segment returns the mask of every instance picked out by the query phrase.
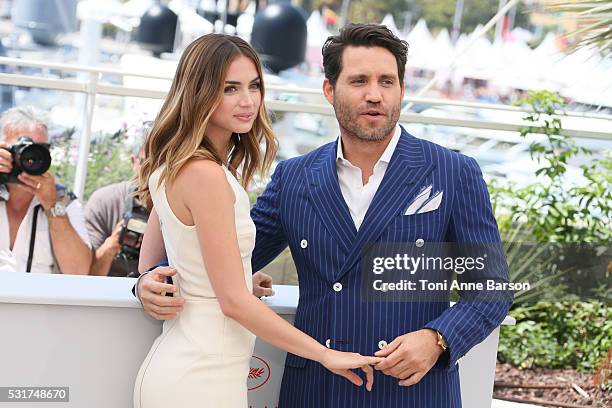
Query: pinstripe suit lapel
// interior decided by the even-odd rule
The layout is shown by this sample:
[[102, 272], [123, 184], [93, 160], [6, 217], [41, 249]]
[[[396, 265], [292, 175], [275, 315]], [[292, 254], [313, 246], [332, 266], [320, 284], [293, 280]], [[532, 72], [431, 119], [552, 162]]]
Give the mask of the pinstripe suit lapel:
[[408, 200], [415, 195], [424, 178], [436, 167], [431, 163], [425, 162], [422, 148], [418, 140], [402, 129], [402, 134], [382, 181], [367, 211], [363, 222], [355, 239], [352, 244], [348, 255], [342, 268], [338, 271], [337, 280], [347, 273], [361, 257], [361, 252], [364, 244], [377, 241], [387, 225], [408, 205]]
[[305, 169], [308, 182], [308, 186], [311, 202], [315, 210], [323, 222], [325, 228], [333, 234], [337, 239], [339, 245], [346, 251], [350, 249], [357, 233], [355, 226], [339, 186], [336, 164], [337, 140], [336, 143], [330, 143], [328, 148], [309, 167]]

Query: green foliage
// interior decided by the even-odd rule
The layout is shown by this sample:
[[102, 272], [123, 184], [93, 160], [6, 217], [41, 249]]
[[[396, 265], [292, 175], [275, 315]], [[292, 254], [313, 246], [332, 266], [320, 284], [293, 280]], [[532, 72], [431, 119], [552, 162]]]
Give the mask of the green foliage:
[[[416, 6], [413, 11], [415, 12], [415, 21], [423, 17], [432, 31], [436, 32], [445, 27], [450, 32], [452, 27], [456, 4], [456, 0], [438, 0], [434, 1], [426, 0], [415, 0]], [[477, 25], [484, 25], [497, 13], [499, 4], [498, 0], [465, 0], [463, 13], [461, 23], [461, 32], [468, 33], [473, 32]], [[529, 24], [526, 5], [521, 2], [519, 2], [515, 16], [515, 26], [525, 27]]]
[[[349, 21], [353, 22], [380, 23], [386, 14], [391, 12], [399, 29], [403, 29], [404, 20], [406, 12], [412, 13], [412, 25], [421, 18], [425, 19], [430, 29], [435, 33], [444, 27], [451, 32], [455, 8], [456, 0], [355, 0], [351, 2]], [[468, 33], [473, 31], [478, 24], [485, 24], [497, 13], [499, 0], [465, 0], [463, 16], [460, 31]], [[318, 8], [323, 4], [329, 4], [339, 15], [341, 8], [342, 0], [315, 0], [308, 4], [304, 1], [303, 6], [310, 12], [309, 4], [312, 4], [312, 9]], [[520, 1], [515, 17], [515, 26], [525, 27], [529, 24], [527, 10], [527, 6]]]
[[[592, 152], [576, 145], [574, 139], [562, 135], [563, 100], [555, 94], [545, 90], [531, 93], [518, 103], [531, 109], [524, 119], [531, 124], [521, 130], [521, 136], [534, 135], [535, 141], [530, 144], [530, 154], [540, 165], [536, 173], [540, 181], [521, 187], [511, 184], [503, 186], [494, 180], [490, 185], [493, 206], [498, 217], [500, 232], [505, 243], [511, 281], [518, 282], [530, 281], [533, 290], [516, 294], [512, 314], [517, 320], [517, 326], [503, 328], [500, 338], [498, 360], [523, 368], [537, 366], [549, 368], [575, 368], [582, 371], [593, 372], [612, 346], [612, 312], [609, 279], [603, 281], [594, 295], [605, 301], [580, 302], [575, 299], [556, 301], [564, 292], [570, 277], [575, 278], [576, 267], [559, 268], [565, 258], [578, 258], [571, 254], [569, 243], [601, 243], [605, 249], [611, 238], [610, 220], [612, 201], [610, 187], [612, 179], [612, 160], [609, 153], [580, 167], [588, 185], [579, 186], [571, 185], [567, 179], [567, 166], [578, 155], [591, 156]], [[533, 246], [516, 245], [525, 241], [534, 242]], [[535, 299], [540, 299], [537, 303], [526, 304]], [[555, 255], [554, 247], [560, 248]]]
[[[581, 166], [587, 185], [570, 185], [566, 174], [569, 161], [579, 154], [592, 155], [589, 150], [578, 146], [572, 138], [562, 135], [562, 120], [564, 101], [557, 95], [547, 91], [536, 91], [518, 103], [531, 109], [524, 119], [531, 124], [520, 131], [522, 137], [533, 134], [535, 139], [530, 146], [531, 157], [541, 165], [535, 173], [540, 180], [525, 186], [518, 186], [513, 183], [502, 185], [494, 179], [489, 185], [492, 204], [497, 217], [510, 271], [510, 280], [514, 282], [530, 282], [531, 290], [515, 294], [515, 305], [536, 300], [557, 299], [567, 294], [566, 289], [578, 271], [591, 259], [581, 259], [588, 250], [569, 257], [570, 244], [599, 243], [608, 246], [612, 236], [610, 217], [612, 210], [612, 170], [612, 160], [609, 152], [602, 157]], [[593, 279], [594, 285], [601, 284], [601, 290], [582, 294], [606, 300], [610, 299], [610, 285], [605, 283], [605, 276], [591, 268], [589, 278]], [[563, 261], [562, 255], [568, 255], [569, 260]], [[524, 245], [528, 241], [535, 245]]]
[[545, 177], [542, 182], [519, 187], [512, 183], [505, 186], [492, 182], [490, 190], [494, 207], [502, 212], [500, 227], [507, 229], [518, 222], [530, 227], [530, 234], [536, 242], [610, 242], [612, 235], [610, 220], [612, 213], [612, 155], [607, 151], [602, 158], [581, 166], [583, 175], [588, 181], [588, 185], [577, 186], [569, 185], [566, 175], [567, 167], [570, 160], [579, 154], [592, 155], [588, 149], [577, 146], [572, 138], [561, 134], [562, 129], [563, 101], [558, 95], [547, 91], [536, 91], [518, 103], [530, 107], [531, 111], [524, 119], [533, 124], [521, 129], [521, 136], [525, 137], [530, 134], [545, 134], [544, 140], [536, 140], [530, 144], [530, 155], [542, 165], [534, 174]]
[[[88, 200], [92, 193], [99, 188], [113, 183], [127, 180], [132, 177], [132, 169], [130, 159], [130, 152], [127, 146], [127, 128], [123, 128], [114, 133], [99, 135], [91, 141], [88, 161], [87, 176], [84, 193], [84, 197], [79, 197], [84, 201]], [[51, 170], [55, 175], [58, 182], [72, 187], [76, 171], [76, 163], [77, 151], [73, 141], [74, 129], [70, 129], [58, 138], [54, 138], [51, 151], [53, 158]]]
[[[417, 0], [416, 3], [420, 12], [418, 18], [424, 18], [430, 30], [445, 28], [450, 32], [452, 28], [453, 19], [455, 11], [455, 0], [441, 0], [437, 1]], [[487, 21], [481, 21], [482, 25]]]
[[514, 293], [514, 305], [546, 299], [553, 300], [561, 296], [565, 291], [567, 286], [561, 278], [568, 272], [567, 268], [558, 268], [555, 264], [556, 254], [551, 254], [550, 247], [539, 244], [530, 244], [526, 242], [530, 237], [530, 230], [522, 224], [516, 224], [508, 230], [502, 230], [501, 234], [504, 245], [504, 250], [510, 273], [510, 282], [528, 282], [531, 286], [529, 290], [518, 291]]
[[529, 306], [521, 306], [512, 311], [512, 315], [517, 321], [516, 326], [504, 326], [501, 333], [498, 352], [498, 359], [521, 368], [541, 367], [552, 368], [575, 368], [581, 371], [592, 372], [600, 363], [612, 347], [612, 308], [600, 302], [539, 302]]

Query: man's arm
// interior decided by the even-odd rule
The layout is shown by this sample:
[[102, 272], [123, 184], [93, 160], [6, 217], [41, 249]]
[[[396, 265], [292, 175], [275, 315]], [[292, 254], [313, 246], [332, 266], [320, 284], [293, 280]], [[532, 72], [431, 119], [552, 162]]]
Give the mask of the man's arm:
[[119, 241], [119, 237], [123, 226], [123, 222], [119, 222], [115, 227], [115, 229], [111, 235], [94, 251], [92, 264], [90, 272], [90, 275], [97, 276], [106, 276], [109, 274], [114, 257], [120, 252], [121, 248]]
[[[149, 218], [143, 239], [139, 261], [139, 270], [141, 274], [131, 291], [141, 302], [146, 313], [159, 320], [174, 319], [182, 309], [185, 300], [175, 295], [177, 289], [175, 285], [167, 283], [167, 278], [176, 274], [176, 270], [167, 266], [166, 254], [158, 216], [154, 207]], [[256, 272], [253, 277], [253, 291], [256, 296], [268, 296], [273, 295], [272, 284], [272, 278], [260, 272]], [[162, 296], [163, 291], [175, 294], [171, 297]], [[257, 235], [259, 238], [259, 226]]]
[[[89, 275], [92, 259], [92, 254], [85, 224], [82, 205], [74, 199], [66, 208], [67, 216], [52, 216], [48, 217], [49, 232], [51, 239], [53, 254], [62, 273], [85, 275]], [[49, 172], [36, 176], [22, 172], [18, 177], [26, 189], [27, 188], [36, 196], [44, 210], [47, 211], [56, 204], [58, 198], [55, 183], [55, 177]]]
[[83, 213], [81, 204], [75, 200], [67, 207], [67, 216], [61, 217], [48, 217], [49, 230], [52, 244], [53, 252], [62, 273], [67, 274], [89, 275], [92, 260], [92, 252], [89, 246], [82, 238], [75, 228], [80, 228], [82, 234], [86, 234], [84, 223]]
[[90, 274], [96, 276], [106, 276], [109, 274], [113, 260], [120, 250], [119, 240], [119, 236], [121, 229], [118, 225], [111, 225], [115, 221], [112, 216], [112, 203], [110, 198], [114, 196], [108, 194], [108, 186], [96, 191], [91, 195], [85, 208], [85, 220], [90, 242], [94, 251]]
[[[400, 379], [399, 386], [408, 386], [418, 383], [436, 363], [442, 357], [447, 369], [453, 368], [459, 358], [468, 352], [472, 347], [485, 339], [503, 320], [512, 302], [512, 293], [499, 293], [494, 295], [486, 290], [467, 295], [460, 292], [460, 300], [452, 307], [447, 309], [437, 318], [426, 324], [422, 329], [399, 336], [390, 344], [374, 355], [387, 358], [375, 367], [386, 374]], [[480, 282], [486, 285], [485, 281], [508, 282], [508, 269], [504, 256], [495, 219], [493, 215], [487, 188], [477, 163], [472, 158], [465, 158], [453, 206], [449, 233], [446, 241], [457, 243], [469, 243], [488, 252], [487, 267], [480, 273], [467, 272], [458, 276], [459, 282]], [[447, 344], [446, 354], [443, 353], [443, 347], [439, 345], [438, 332], [442, 335]]]
[[257, 232], [255, 247], [252, 256], [252, 270], [255, 272], [262, 269], [279, 255], [287, 247], [287, 240], [283, 230], [280, 214], [280, 203], [283, 163], [282, 161], [277, 166], [264, 192], [258, 198], [255, 204], [251, 210], [251, 217], [255, 223]]
[[[460, 178], [460, 185], [456, 192], [451, 218], [448, 241], [473, 245], [486, 251], [487, 255], [486, 267], [480, 272], [471, 271], [458, 275], [457, 281], [482, 283], [486, 286], [486, 282], [507, 283], [509, 279], [509, 273], [495, 218], [493, 213], [487, 188], [478, 165], [474, 159], [466, 157]], [[512, 291], [493, 291], [485, 289], [467, 294], [459, 291], [460, 299], [456, 304], [446, 310], [437, 318], [428, 323], [424, 327], [441, 332], [448, 345], [448, 369], [452, 368], [460, 358], [466, 354], [472, 347], [481, 342], [497, 327], [501, 324], [512, 304]]]

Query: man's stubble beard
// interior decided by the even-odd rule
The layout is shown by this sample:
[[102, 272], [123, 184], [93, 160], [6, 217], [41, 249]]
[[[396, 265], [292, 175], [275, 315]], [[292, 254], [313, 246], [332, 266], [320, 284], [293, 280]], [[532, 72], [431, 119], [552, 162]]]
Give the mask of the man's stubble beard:
[[[355, 114], [353, 110], [338, 97], [334, 96], [333, 105], [338, 122], [341, 128], [345, 130], [348, 135], [356, 138], [362, 141], [371, 142], [378, 142], [384, 140], [393, 130], [397, 124], [400, 114], [400, 105], [394, 106], [388, 118], [382, 125], [375, 128], [367, 128], [358, 124], [359, 114]], [[371, 108], [376, 109], [373, 103]]]

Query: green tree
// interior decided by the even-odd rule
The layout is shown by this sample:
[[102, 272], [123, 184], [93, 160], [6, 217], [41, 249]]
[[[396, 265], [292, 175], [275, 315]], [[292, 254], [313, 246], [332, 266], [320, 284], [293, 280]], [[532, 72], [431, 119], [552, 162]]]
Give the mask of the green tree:
[[[456, 0], [353, 0], [350, 5], [350, 22], [379, 23], [387, 13], [392, 13], [398, 28], [403, 29], [405, 12], [410, 12], [413, 16], [412, 21], [414, 25], [418, 19], [423, 18], [427, 21], [429, 28], [436, 32], [443, 28], [451, 31], [456, 4]], [[485, 24], [495, 15], [498, 9], [498, 0], [465, 0], [461, 28], [461, 32], [471, 32], [479, 24]], [[340, 14], [342, 0], [313, 0], [310, 7], [303, 3], [305, 9], [308, 13], [324, 4], [328, 5]], [[514, 26], [527, 27], [528, 21], [527, 6], [520, 2], [516, 13]]]
[[[427, 21], [429, 28], [433, 31], [437, 31], [443, 28], [451, 31], [456, 4], [456, 0], [438, 0], [434, 1], [426, 0], [416, 0], [416, 12], [417, 18], [423, 18]], [[478, 24], [485, 24], [498, 12], [499, 0], [464, 0], [464, 9], [461, 22], [461, 32], [468, 33], [473, 31]], [[515, 16], [514, 26], [526, 27], [529, 25], [528, 18], [528, 8], [523, 2], [519, 2]]]
[[395, 20], [396, 25], [401, 29], [403, 25], [404, 18], [404, 14], [408, 9], [408, 3], [404, 0], [362, 0], [352, 2], [351, 9], [351, 21], [358, 23], [380, 23], [386, 14], [391, 13]]

